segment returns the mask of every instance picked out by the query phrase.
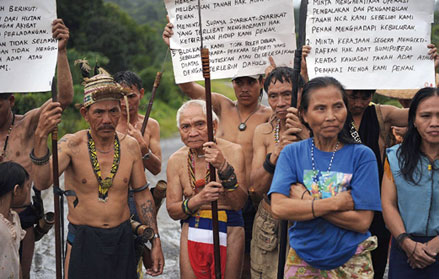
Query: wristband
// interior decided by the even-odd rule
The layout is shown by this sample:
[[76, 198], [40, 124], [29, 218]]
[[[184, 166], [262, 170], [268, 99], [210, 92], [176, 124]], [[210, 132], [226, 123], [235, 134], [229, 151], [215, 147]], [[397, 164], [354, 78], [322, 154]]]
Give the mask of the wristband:
[[265, 160], [263, 164], [263, 167], [268, 173], [273, 174], [274, 174], [276, 165], [271, 163], [270, 161], [270, 157], [272, 153], [268, 153], [266, 156]]
[[405, 232], [400, 234], [396, 237], [396, 240], [399, 246], [402, 248], [402, 244], [404, 240], [404, 239], [409, 237], [409, 234]]
[[234, 172], [230, 179], [226, 180], [221, 182], [222, 186], [228, 191], [233, 191], [237, 189], [239, 185], [236, 176]]
[[305, 194], [306, 193], [308, 192], [310, 194], [309, 190], [307, 188], [302, 194], [301, 199], [302, 201]]
[[44, 165], [48, 163], [49, 162], [50, 154], [49, 149], [47, 149], [47, 154], [42, 157], [39, 158], [35, 156], [34, 151], [34, 149], [32, 149], [29, 155], [30, 158], [32, 163], [36, 165]]
[[221, 172], [222, 171], [218, 171], [218, 176], [220, 179], [221, 180], [226, 180], [230, 178], [234, 173], [234, 169], [231, 165], [227, 163], [227, 166], [225, 170]]
[[185, 199], [182, 203], [182, 209], [185, 214], [189, 216], [193, 215], [194, 213], [193, 211], [189, 209], [188, 204], [188, 203], [190, 199], [191, 198], [189, 198]]

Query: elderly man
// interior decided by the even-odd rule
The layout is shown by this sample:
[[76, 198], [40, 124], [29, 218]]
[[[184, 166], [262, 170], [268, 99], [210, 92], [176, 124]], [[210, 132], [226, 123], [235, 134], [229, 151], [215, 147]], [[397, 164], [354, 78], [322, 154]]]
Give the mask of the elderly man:
[[[231, 80], [237, 101], [233, 101], [222, 94], [216, 93], [212, 93], [212, 101], [213, 109], [217, 114], [221, 123], [218, 132], [216, 136], [240, 145], [244, 151], [246, 170], [246, 179], [250, 182], [250, 172], [252, 164], [253, 148], [253, 136], [255, 128], [259, 125], [268, 121], [272, 113], [271, 109], [259, 103], [262, 94], [263, 82], [263, 77], [258, 75], [254, 76], [239, 76]], [[243, 212], [245, 227], [245, 256], [243, 278], [250, 278], [250, 244], [252, 233], [253, 222], [256, 211], [250, 198], [244, 207]], [[205, 93], [205, 89], [200, 85], [194, 82], [177, 84], [185, 94], [192, 99], [204, 99]], [[164, 41], [169, 45], [169, 39], [173, 34], [173, 25], [169, 22], [165, 28], [163, 34]], [[249, 189], [252, 190], [252, 185], [249, 185]]]
[[[242, 148], [238, 145], [217, 137], [216, 142], [208, 142], [205, 101], [199, 100], [193, 100], [184, 104], [177, 112], [177, 121], [182, 141], [186, 144], [169, 158], [167, 169], [168, 188], [167, 197], [167, 207], [169, 215], [175, 220], [182, 220], [183, 224], [180, 242], [180, 278], [214, 278], [214, 265], [212, 228], [210, 204], [213, 201], [218, 201], [218, 207], [221, 260], [221, 266], [223, 278], [240, 278], [244, 249], [244, 234], [241, 210], [247, 198], [247, 188], [245, 184], [245, 163]], [[212, 164], [217, 171], [217, 181], [209, 181], [209, 170], [208, 163]], [[213, 128], [216, 132], [218, 125], [218, 117], [213, 113]], [[231, 246], [232, 252], [226, 254], [226, 248]]]
[[[23, 115], [17, 115], [13, 112], [13, 108], [15, 101], [14, 95], [7, 93], [2, 93], [0, 97], [0, 162], [9, 160], [19, 163], [30, 173], [32, 166], [28, 156], [33, 146], [33, 139], [40, 115], [42, 110], [47, 107], [49, 102], [44, 103], [41, 107], [32, 110]], [[31, 183], [25, 185], [30, 188], [23, 192], [26, 196], [19, 199], [20, 202], [12, 204], [12, 208], [19, 214], [22, 228], [26, 230], [26, 235], [22, 242], [21, 250], [21, 263], [24, 279], [29, 278], [30, 271], [34, 249], [34, 225], [37, 223], [41, 213], [36, 212], [31, 202]], [[52, 24], [52, 36], [58, 40], [57, 74], [58, 78], [58, 99], [62, 108], [66, 107], [73, 101], [73, 84], [68, 61], [66, 48], [69, 37], [69, 31], [61, 19], [55, 19]]]
[[[120, 101], [123, 89], [105, 72], [101, 70], [100, 74], [85, 80], [84, 101], [81, 114], [90, 126], [90, 130], [82, 130], [73, 134], [66, 135], [59, 141], [58, 154], [59, 160], [58, 165], [60, 174], [65, 172], [65, 182], [68, 198], [69, 211], [68, 216], [69, 223], [68, 243], [66, 261], [66, 272], [69, 278], [136, 278], [136, 266], [132, 233], [129, 220], [130, 214], [127, 201], [129, 185], [131, 185], [140, 219], [143, 224], [153, 228], [155, 235], [152, 241], [152, 258], [155, 264], [147, 272], [152, 275], [160, 275], [163, 269], [163, 257], [155, 217], [155, 207], [145, 177], [140, 148], [136, 140], [130, 136], [117, 134], [116, 129], [120, 116]], [[61, 108], [58, 103], [50, 103], [43, 111], [35, 134], [34, 147], [30, 155], [32, 162], [36, 188], [47, 189], [52, 183], [51, 171], [52, 165], [49, 161], [49, 152], [46, 144], [48, 135], [60, 121]]]

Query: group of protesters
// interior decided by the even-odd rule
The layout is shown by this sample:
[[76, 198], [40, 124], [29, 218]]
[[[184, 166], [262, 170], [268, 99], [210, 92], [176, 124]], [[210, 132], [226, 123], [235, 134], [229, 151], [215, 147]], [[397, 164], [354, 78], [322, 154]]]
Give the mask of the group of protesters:
[[[181, 106], [176, 115], [177, 124], [183, 146], [168, 159], [166, 207], [170, 217], [181, 222], [180, 253], [180, 278], [215, 278], [215, 264], [211, 202], [217, 201], [219, 248], [222, 278], [277, 278], [280, 244], [280, 219], [289, 221], [286, 259], [283, 271], [285, 278], [383, 278], [388, 261], [390, 278], [434, 278], [439, 270], [439, 90], [431, 86], [412, 93], [409, 109], [371, 103], [375, 90], [346, 90], [339, 81], [331, 77], [319, 77], [309, 80], [306, 73], [306, 58], [312, 46], [304, 46], [301, 76], [298, 80], [292, 68], [275, 65], [272, 59], [265, 75], [235, 76], [232, 81], [236, 102], [218, 93], [212, 93], [212, 123], [208, 123], [204, 87], [194, 82], [178, 84], [182, 92], [192, 99]], [[144, 133], [141, 128], [145, 117], [137, 112], [145, 92], [140, 79], [134, 72], [124, 71], [111, 75], [99, 66], [92, 71], [86, 61], [80, 61], [84, 82], [84, 97], [78, 109], [90, 128], [64, 135], [58, 142], [56, 167], [47, 145], [48, 137], [61, 122], [62, 110], [73, 101], [73, 84], [66, 52], [69, 31], [61, 19], [53, 21], [53, 37], [58, 39], [58, 102], [49, 101], [23, 115], [14, 115], [14, 94], [0, 94], [0, 202], [0, 278], [29, 278], [37, 225], [42, 214], [31, 201], [31, 187], [37, 193], [52, 186], [54, 167], [64, 176], [64, 190], [57, 193], [65, 195], [68, 203], [68, 230], [64, 268], [66, 278], [141, 278], [142, 264], [150, 277], [163, 274], [164, 260], [156, 216], [160, 202], [155, 196], [159, 186], [150, 189], [145, 173], [145, 168], [155, 175], [161, 172], [160, 126], [155, 119], [149, 118]], [[141, 241], [139, 253], [135, 235], [140, 225], [152, 229], [150, 250]], [[173, 33], [173, 24], [167, 23], [162, 37], [167, 45]], [[438, 66], [439, 60], [435, 45], [427, 45], [426, 50]], [[297, 108], [290, 107], [296, 81], [299, 87]], [[395, 145], [392, 128], [403, 131], [402, 143]], [[210, 181], [210, 164], [215, 168], [216, 180]], [[208, 140], [208, 125], [213, 129], [215, 141]], [[260, 100], [265, 91], [269, 107], [263, 105]], [[139, 223], [134, 229], [133, 220]]]

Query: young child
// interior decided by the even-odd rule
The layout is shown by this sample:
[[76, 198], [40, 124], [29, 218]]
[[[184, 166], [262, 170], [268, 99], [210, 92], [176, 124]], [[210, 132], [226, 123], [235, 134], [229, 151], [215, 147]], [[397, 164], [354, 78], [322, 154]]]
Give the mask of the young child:
[[26, 183], [30, 183], [28, 172], [20, 165], [10, 161], [0, 163], [0, 248], [0, 278], [11, 278], [16, 279], [21, 278], [21, 271], [19, 257], [19, 251], [20, 241], [25, 237], [25, 232], [21, 227], [19, 217], [17, 213], [11, 209], [11, 204], [19, 199], [26, 198], [26, 192], [31, 187], [24, 187]]

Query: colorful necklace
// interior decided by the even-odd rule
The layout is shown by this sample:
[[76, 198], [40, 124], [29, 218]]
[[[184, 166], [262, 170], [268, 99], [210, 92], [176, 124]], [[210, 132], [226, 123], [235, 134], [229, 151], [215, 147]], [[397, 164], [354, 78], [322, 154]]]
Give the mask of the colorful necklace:
[[198, 189], [205, 186], [209, 181], [210, 175], [210, 170], [209, 165], [210, 164], [206, 163], [206, 175], [204, 179], [200, 179], [196, 180], [195, 171], [195, 153], [193, 150], [189, 149], [188, 154], [188, 162], [187, 160], [188, 165], [188, 169], [189, 181], [192, 189], [196, 194]]
[[9, 138], [14, 125], [15, 119], [15, 113], [13, 113], [13, 116], [11, 124], [8, 130], [8, 132], [5, 141], [2, 153], [0, 156], [0, 162], [2, 162], [5, 157], [6, 159], [6, 151], [8, 143]]
[[120, 160], [120, 143], [118, 138], [117, 133], [115, 134], [114, 145], [114, 157], [112, 167], [109, 176], [103, 179], [101, 175], [101, 171], [96, 152], [96, 148], [95, 143], [93, 139], [89, 130], [87, 133], [88, 139], [88, 149], [93, 170], [97, 178], [99, 186], [98, 189], [98, 199], [102, 202], [106, 202], [108, 198], [108, 192], [112, 185], [114, 177], [117, 172], [119, 166]]
[[[319, 181], [317, 177], [319, 172], [316, 168], [314, 154], [315, 143], [314, 142], [314, 138], [312, 138], [311, 153], [313, 176], [312, 180], [313, 180], [312, 190], [311, 191], [313, 198], [321, 198], [321, 194], [319, 190]], [[337, 141], [336, 145], [331, 157], [328, 168], [326, 172], [329, 172], [331, 169], [334, 157], [339, 145], [339, 141]]]
[[246, 119], [245, 121], [242, 121], [238, 106], [235, 103], [235, 106], [237, 110], [240, 124], [239, 124], [238, 128], [241, 132], [242, 131], [246, 130], [247, 126], [246, 123], [253, 114], [257, 112], [260, 106], [259, 103], [255, 110], [251, 113], [249, 115]]
[[276, 125], [274, 131], [274, 138], [275, 144], [278, 144], [279, 142], [279, 138], [280, 140], [279, 136], [280, 128], [280, 119], [277, 119], [276, 121]]

